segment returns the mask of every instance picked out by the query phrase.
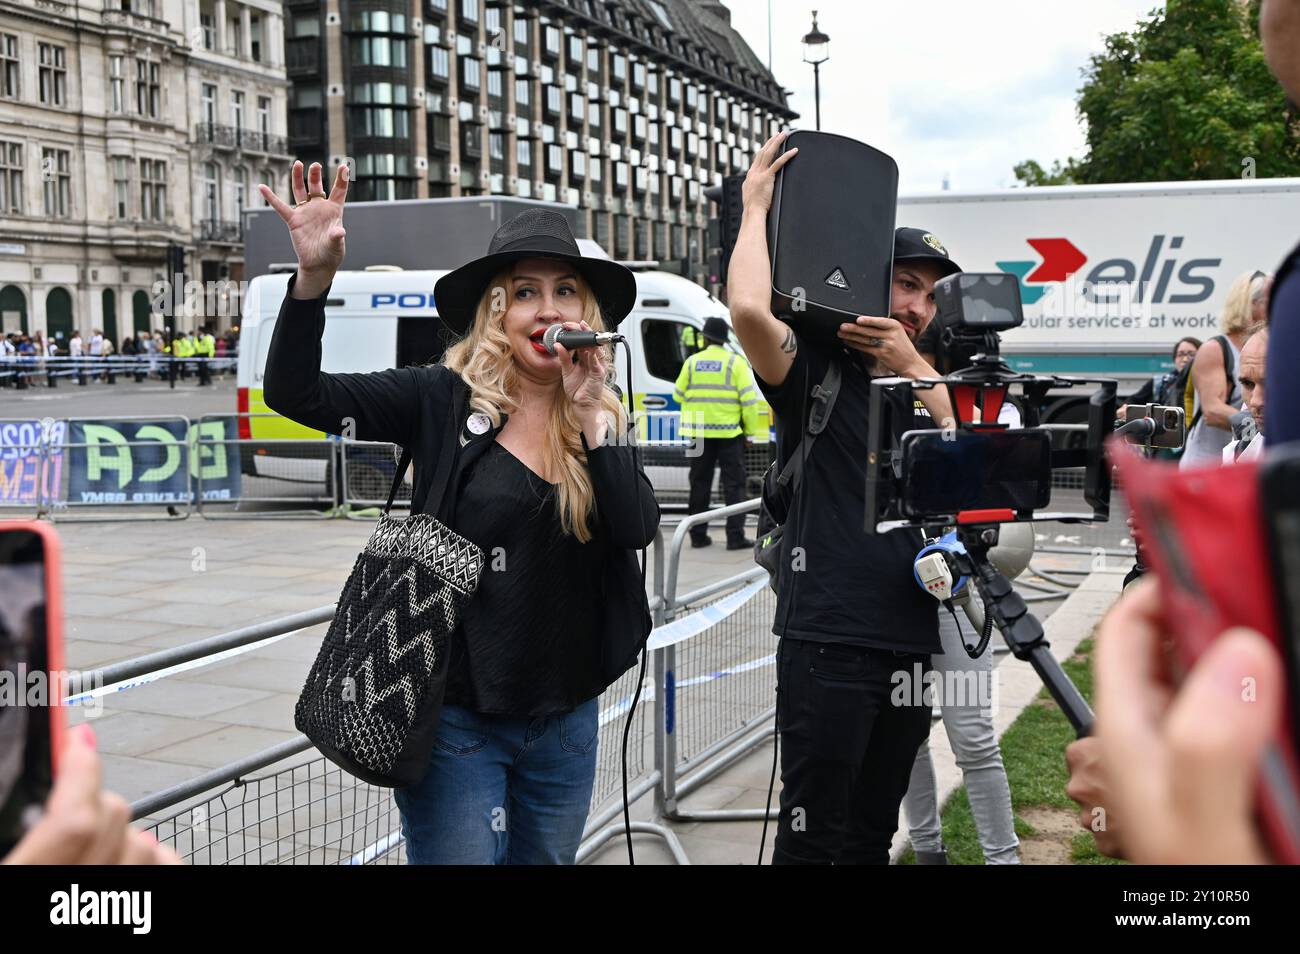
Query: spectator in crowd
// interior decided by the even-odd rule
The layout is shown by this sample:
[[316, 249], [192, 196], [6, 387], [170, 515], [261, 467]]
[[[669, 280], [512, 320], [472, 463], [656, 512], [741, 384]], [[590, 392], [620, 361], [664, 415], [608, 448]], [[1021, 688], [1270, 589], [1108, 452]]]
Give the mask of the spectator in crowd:
[[74, 330], [68, 344], [68, 353], [70, 357], [80, 359], [83, 355], [83, 343], [79, 331]]
[[1266, 324], [1268, 320], [1268, 306], [1273, 280], [1273, 276], [1257, 271], [1252, 279], [1250, 296], [1252, 311], [1252, 323], [1256, 327]]
[[31, 370], [33, 379], [44, 370], [44, 359], [46, 352], [44, 339], [41, 332], [38, 330], [32, 334], [30, 339], [31, 349], [30, 353], [31, 357], [32, 366]]
[[1230, 286], [1220, 319], [1220, 333], [1208, 340], [1198, 351], [1192, 366], [1195, 401], [1188, 421], [1185, 448], [1179, 463], [1182, 468], [1220, 462], [1223, 449], [1231, 438], [1231, 418], [1241, 403], [1238, 376], [1241, 348], [1252, 329], [1250, 289], [1254, 277], [1248, 273], [1240, 276]]
[[[100, 365], [103, 352], [103, 346], [104, 338], [99, 328], [92, 329], [92, 334], [85, 347], [88, 355], [92, 362], [96, 365]], [[93, 377], [98, 378], [102, 376], [98, 369]]]
[[1175, 394], [1170, 390], [1179, 375], [1195, 357], [1202, 343], [1198, 338], [1189, 336], [1180, 339], [1174, 346], [1171, 353], [1174, 370], [1154, 375], [1146, 380], [1141, 387], [1128, 398], [1126, 405], [1120, 408], [1118, 415], [1123, 418], [1127, 404], [1151, 404], [1176, 406], [1181, 404], [1181, 396]]
[[0, 386], [9, 387], [15, 386], [18, 379], [17, 374], [16, 359], [17, 349], [14, 332], [8, 332], [0, 340]]
[[112, 358], [115, 352], [115, 348], [113, 340], [105, 336], [102, 340], [101, 351], [101, 358], [105, 366], [103, 374], [104, 379], [110, 384], [114, 384], [116, 379], [115, 368]]
[[1262, 454], [1265, 440], [1264, 431], [1265, 372], [1269, 333], [1267, 325], [1253, 334], [1242, 348], [1239, 378], [1246, 409], [1254, 423], [1252, 433], [1240, 440], [1232, 440], [1224, 449], [1223, 459], [1225, 463], [1258, 459]]

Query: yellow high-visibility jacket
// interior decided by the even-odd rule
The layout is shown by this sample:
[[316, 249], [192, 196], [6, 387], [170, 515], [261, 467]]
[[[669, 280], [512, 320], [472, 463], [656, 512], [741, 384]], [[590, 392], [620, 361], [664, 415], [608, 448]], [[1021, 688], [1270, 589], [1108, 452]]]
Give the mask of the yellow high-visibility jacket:
[[683, 437], [731, 438], [743, 433], [766, 440], [768, 432], [768, 418], [765, 405], [758, 391], [750, 365], [743, 357], [719, 344], [711, 344], [685, 361], [675, 384], [674, 396], [681, 406], [681, 422], [679, 432]]

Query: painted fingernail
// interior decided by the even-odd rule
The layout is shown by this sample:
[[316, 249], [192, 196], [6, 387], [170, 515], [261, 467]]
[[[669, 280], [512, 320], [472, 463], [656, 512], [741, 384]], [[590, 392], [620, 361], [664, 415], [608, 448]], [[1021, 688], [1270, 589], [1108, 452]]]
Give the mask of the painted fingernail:
[[92, 749], [97, 749], [97, 738], [93, 729], [89, 723], [83, 723], [75, 728], [79, 733], [83, 743]]

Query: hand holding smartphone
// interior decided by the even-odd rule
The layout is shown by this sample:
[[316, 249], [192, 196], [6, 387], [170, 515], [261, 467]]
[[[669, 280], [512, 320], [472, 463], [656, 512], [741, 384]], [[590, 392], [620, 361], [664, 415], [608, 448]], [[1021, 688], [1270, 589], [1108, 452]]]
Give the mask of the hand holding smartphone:
[[[1178, 686], [1223, 633], [1241, 626], [1260, 633], [1273, 645], [1284, 666], [1286, 686], [1280, 717], [1259, 766], [1256, 801], [1261, 829], [1277, 861], [1300, 864], [1300, 757], [1296, 754], [1300, 728], [1300, 676], [1296, 649], [1299, 596], [1288, 589], [1300, 584], [1300, 454], [1275, 455], [1263, 461], [1180, 471], [1172, 465], [1144, 459], [1116, 439], [1108, 447], [1131, 507], [1134, 524], [1142, 536], [1144, 556], [1158, 578], [1160, 615], [1172, 645], [1168, 676]], [[1242, 700], [1250, 703], [1251, 685], [1241, 686]]]
[[0, 521], [0, 653], [0, 857], [13, 847], [38, 819], [54, 783], [59, 753], [63, 750], [65, 722], [61, 703], [63, 658], [61, 587], [59, 578], [60, 554], [57, 535], [51, 526], [34, 521]]

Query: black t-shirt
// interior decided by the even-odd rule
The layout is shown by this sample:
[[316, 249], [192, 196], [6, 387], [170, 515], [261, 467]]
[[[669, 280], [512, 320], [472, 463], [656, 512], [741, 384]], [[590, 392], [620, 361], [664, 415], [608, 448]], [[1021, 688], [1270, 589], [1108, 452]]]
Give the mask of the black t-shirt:
[[[841, 350], [833, 359], [842, 362], [842, 384], [831, 417], [808, 458], [803, 477], [784, 529], [781, 581], [773, 632], [810, 641], [842, 643], [918, 653], [942, 653], [937, 624], [938, 603], [913, 579], [913, 562], [924, 541], [920, 530], [901, 529], [877, 536], [864, 532], [869, 376], [858, 358]], [[778, 456], [782, 467], [796, 449], [807, 422], [809, 392], [822, 381], [832, 354], [800, 338], [793, 363], [782, 385], [776, 388], [759, 379], [758, 384], [777, 415]], [[912, 427], [928, 429], [935, 426], [918, 400]], [[797, 565], [795, 547], [801, 547], [803, 570], [790, 570]]]
[[454, 529], [483, 549], [486, 563], [473, 599], [466, 605], [460, 627], [452, 639], [445, 701], [482, 713], [540, 717], [570, 711], [601, 692], [598, 585], [602, 575], [602, 547], [597, 541], [583, 543], [561, 530], [555, 489], [495, 440], [471, 469], [463, 475], [455, 510]]

